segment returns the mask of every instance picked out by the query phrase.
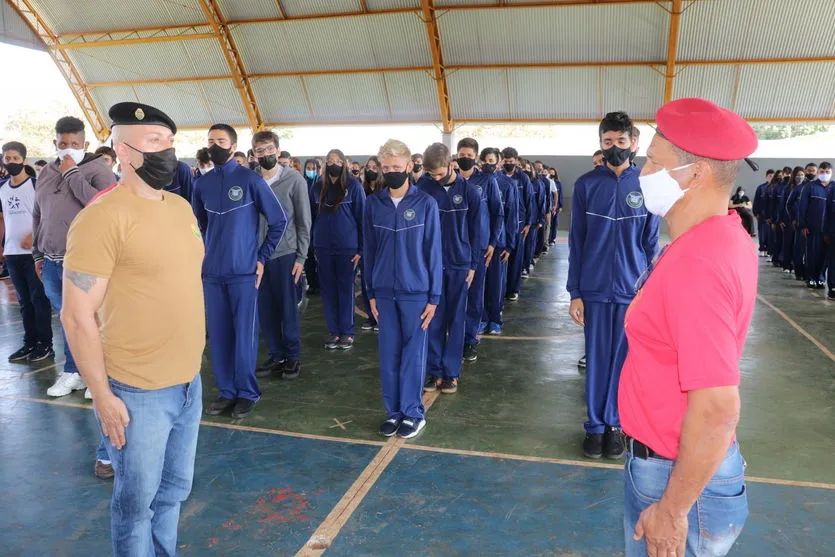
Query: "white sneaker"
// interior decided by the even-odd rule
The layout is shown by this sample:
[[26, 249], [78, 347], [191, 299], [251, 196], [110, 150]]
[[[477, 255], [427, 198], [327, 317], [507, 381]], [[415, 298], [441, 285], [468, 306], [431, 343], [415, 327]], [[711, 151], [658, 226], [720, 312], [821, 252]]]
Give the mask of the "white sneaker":
[[76, 390], [86, 389], [86, 384], [79, 373], [68, 373], [62, 372], [54, 385], [47, 390], [47, 395], [54, 397], [60, 397], [65, 396]]
[[84, 398], [87, 400], [92, 400], [93, 398], [92, 394], [89, 388], [87, 388], [85, 392]]

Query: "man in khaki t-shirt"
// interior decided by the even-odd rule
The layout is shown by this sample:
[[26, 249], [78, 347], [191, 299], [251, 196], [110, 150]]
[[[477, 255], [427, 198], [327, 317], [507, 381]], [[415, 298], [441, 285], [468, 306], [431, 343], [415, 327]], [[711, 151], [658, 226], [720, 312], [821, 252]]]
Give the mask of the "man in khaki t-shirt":
[[201, 268], [205, 248], [188, 201], [164, 191], [178, 167], [172, 144], [176, 126], [162, 111], [136, 103], [119, 103], [109, 110], [113, 125], [113, 144], [124, 172], [121, 182], [99, 194], [73, 221], [67, 239], [62, 319], [79, 370], [91, 391], [102, 432], [111, 441], [108, 450], [115, 472], [111, 521], [113, 548], [115, 555], [147, 555], [163, 549], [165, 554], [175, 555], [180, 503], [190, 494], [202, 401], [202, 387], [199, 373], [205, 342], [205, 323]]

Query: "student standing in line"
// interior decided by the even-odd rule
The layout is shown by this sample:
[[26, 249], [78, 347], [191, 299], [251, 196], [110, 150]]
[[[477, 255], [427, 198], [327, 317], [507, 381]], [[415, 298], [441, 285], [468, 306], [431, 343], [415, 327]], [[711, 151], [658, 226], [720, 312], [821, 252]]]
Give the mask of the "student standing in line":
[[481, 196], [476, 188], [470, 185], [452, 170], [452, 159], [448, 148], [439, 142], [428, 147], [423, 156], [426, 173], [415, 185], [436, 200], [441, 216], [442, 245], [444, 269], [442, 293], [436, 316], [430, 327], [428, 370], [424, 389], [429, 392], [439, 390], [447, 395], [457, 392], [461, 369], [465, 335], [467, 295], [480, 259], [484, 257], [484, 250], [480, 249], [481, 217]]
[[[382, 173], [380, 170], [380, 162], [377, 156], [372, 156], [366, 162], [362, 174], [362, 178], [363, 186], [366, 198], [382, 190], [385, 186]], [[361, 324], [361, 329], [367, 331], [371, 330], [378, 331], [378, 324], [370, 308], [365, 280], [361, 280], [361, 294], [363, 302], [363, 307], [369, 317]], [[364, 278], [365, 269], [364, 260], [360, 260], [360, 272]]]
[[827, 267], [826, 272], [827, 278], [828, 292], [827, 297], [831, 300], [835, 300], [835, 188], [831, 184], [828, 188], [826, 204], [824, 239], [827, 252]]
[[789, 274], [793, 273], [793, 249], [795, 238], [795, 231], [792, 225], [792, 220], [790, 206], [795, 206], [797, 197], [796, 193], [798, 189], [805, 180], [805, 173], [803, 167], [798, 166], [793, 169], [792, 174], [783, 198], [781, 204], [776, 207], [773, 218], [782, 231], [781, 261], [784, 273]]
[[556, 244], [559, 222], [559, 215], [563, 209], [563, 202], [562, 185], [559, 179], [557, 169], [555, 168], [549, 168], [549, 174], [554, 183], [556, 188], [556, 192], [553, 192], [554, 198], [552, 205], [551, 216], [551, 229], [549, 239], [549, 244], [554, 245]]
[[[312, 203], [309, 201], [315, 197], [314, 192], [321, 188], [321, 167], [317, 159], [309, 159], [305, 161], [304, 173], [304, 177], [307, 183], [308, 198], [311, 214], [311, 234], [318, 213], [318, 205]], [[308, 286], [307, 295], [315, 295], [319, 293], [319, 286], [317, 266], [311, 235], [311, 240], [309, 244], [308, 254], [305, 264], [305, 275]]]
[[[287, 224], [286, 214], [274, 192], [260, 176], [235, 161], [233, 154], [237, 146], [237, 132], [227, 124], [215, 124], [208, 131], [208, 151], [215, 168], [196, 181], [192, 205], [205, 241], [206, 251], [202, 274], [205, 294], [209, 344], [215, 381], [220, 395], [205, 409], [208, 415], [218, 415], [230, 410], [233, 418], [240, 419], [250, 415], [261, 394], [255, 374], [258, 348], [258, 335], [256, 330], [258, 290], [261, 284], [265, 264], [280, 243]], [[266, 218], [267, 234], [263, 241], [259, 242], [261, 217]]]
[[362, 184], [349, 173], [349, 166], [342, 151], [334, 149], [327, 153], [325, 171], [320, 189], [311, 201], [318, 206], [318, 214], [313, 229], [313, 242], [318, 268], [318, 277], [322, 293], [326, 321], [330, 336], [324, 344], [327, 350], [346, 350], [352, 348], [354, 341], [354, 279], [361, 260], [362, 246], [362, 222], [366, 199]]
[[460, 175], [468, 185], [476, 188], [479, 192], [481, 200], [480, 219], [479, 247], [483, 252], [483, 256], [478, 262], [473, 282], [468, 291], [466, 325], [463, 356], [465, 361], [475, 361], [477, 357], [478, 334], [485, 333], [488, 324], [483, 320], [486, 272], [491, 264], [498, 264], [495, 260], [495, 248], [502, 232], [504, 215], [498, 187], [494, 174], [481, 171], [475, 168], [479, 150], [478, 142], [472, 138], [464, 138], [457, 143], [457, 161]]
[[502, 178], [510, 181], [517, 188], [518, 212], [517, 210], [518, 224], [515, 247], [511, 251], [508, 267], [506, 292], [508, 301], [514, 301], [518, 300], [524, 268], [526, 238], [531, 231], [535, 209], [535, 198], [530, 179], [519, 167], [520, 160], [516, 148], [508, 147], [502, 150]]
[[807, 286], [812, 289], [822, 289], [826, 286], [824, 278], [826, 258], [826, 251], [823, 239], [826, 224], [825, 220], [827, 205], [827, 199], [833, 175], [832, 166], [829, 162], [823, 162], [819, 165], [817, 179], [807, 184], [800, 196], [798, 203], [798, 211], [799, 215], [798, 228], [806, 240], [807, 268], [808, 279]]
[[379, 346], [382, 392], [387, 418], [379, 428], [380, 434], [387, 437], [413, 438], [426, 426], [425, 411], [422, 401], [422, 389], [427, 367], [427, 333], [441, 299], [443, 284], [441, 229], [437, 202], [409, 182], [412, 167], [409, 148], [398, 140], [389, 140], [380, 149], [379, 156], [385, 188], [369, 196], [364, 217], [364, 262], [367, 273], [362, 276], [368, 293], [371, 313], [380, 325]]
[[423, 155], [420, 153], [414, 153], [411, 157], [412, 167], [409, 178], [411, 184], [414, 184], [420, 179], [424, 172], [423, 165]]
[[[259, 311], [261, 328], [269, 351], [269, 360], [255, 371], [257, 377], [277, 376], [284, 380], [293, 380], [299, 377], [301, 370], [301, 354], [300, 321], [298, 307], [300, 293], [298, 287], [301, 281], [310, 243], [311, 217], [307, 184], [295, 168], [278, 166], [279, 138], [273, 131], [255, 132], [252, 141], [253, 151], [257, 158], [259, 174], [275, 194], [285, 211], [287, 224], [283, 237], [273, 253], [265, 264], [262, 284], [259, 290]], [[262, 225], [262, 235], [266, 233], [266, 227]]]
[[532, 187], [532, 200], [531, 231], [526, 238], [525, 251], [525, 257], [523, 264], [522, 279], [528, 279], [536, 264], [535, 257], [535, 248], [538, 235], [544, 223], [544, 198], [543, 185], [536, 174], [532, 163], [525, 159], [522, 164], [523, 170], [529, 179]]
[[499, 191], [499, 199], [502, 204], [502, 221], [491, 264], [487, 268], [485, 287], [484, 314], [482, 321], [487, 322], [487, 333], [491, 335], [498, 335], [502, 334], [503, 319], [502, 315], [507, 282], [508, 262], [511, 256], [512, 251], [516, 248], [519, 224], [518, 214], [519, 210], [518, 189], [505, 173], [496, 170], [501, 154], [497, 148], [486, 148], [480, 153], [480, 158], [483, 163], [482, 169], [485, 174], [491, 174], [495, 177]]
[[758, 226], [759, 250], [760, 257], [766, 257], [768, 250], [768, 232], [766, 194], [768, 188], [775, 173], [773, 169], [769, 169], [766, 173], [766, 181], [757, 187], [753, 201], [752, 211], [757, 219]]

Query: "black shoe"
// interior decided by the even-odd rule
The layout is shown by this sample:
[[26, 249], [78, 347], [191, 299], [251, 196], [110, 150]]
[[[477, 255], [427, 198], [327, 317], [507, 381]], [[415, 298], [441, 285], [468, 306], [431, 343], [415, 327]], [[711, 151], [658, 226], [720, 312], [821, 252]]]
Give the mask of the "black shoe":
[[268, 361], [264, 362], [261, 366], [256, 369], [255, 373], [256, 377], [263, 378], [271, 376], [275, 372], [279, 371], [280, 367], [287, 361], [283, 359], [279, 361], [274, 360], [272, 357]]
[[507, 300], [510, 301], [517, 301], [519, 298], [519, 294], [517, 293], [512, 293], [507, 296]]
[[225, 412], [231, 408], [235, 405], [235, 400], [228, 399], [218, 396], [205, 410], [206, 414], [214, 416], [219, 415]]
[[24, 346], [9, 356], [8, 361], [13, 362], [27, 360], [30, 354], [34, 351], [35, 347], [31, 345], [24, 345]]
[[231, 416], [234, 419], [242, 419], [248, 417], [252, 412], [257, 401], [246, 399], [241, 399], [243, 398], [237, 400], [232, 411]]
[[815, 288], [819, 290], [827, 288], [826, 287], [826, 283], [823, 281], [817, 281]]
[[607, 427], [603, 437], [603, 456], [608, 459], [617, 459], [622, 457], [625, 451], [625, 441], [623, 433], [620, 428], [612, 427]]
[[371, 319], [368, 319], [362, 323], [361, 328], [362, 330], [369, 331], [374, 330], [377, 326], [377, 324], [375, 320]]
[[54, 357], [55, 353], [51, 345], [45, 344], [37, 344], [32, 351], [28, 354], [27, 359], [30, 362], [38, 362], [49, 358]]
[[586, 355], [584, 355], [578, 362], [578, 366], [579, 368], [584, 369], [588, 366], [587, 365]]
[[307, 293], [309, 296], [312, 295], [318, 295], [319, 293], [319, 287], [309, 286]]
[[812, 289], [816, 288], [816, 281], [808, 280], [806, 286], [807, 284], [807, 288]]
[[329, 350], [333, 350], [337, 349], [340, 341], [340, 338], [337, 336], [330, 336], [325, 342], [324, 347]]
[[352, 348], [354, 344], [354, 339], [351, 337], [344, 337], [339, 340], [337, 347], [340, 350], [347, 350]]
[[394, 436], [400, 426], [401, 420], [394, 418], [390, 418], [381, 424], [378, 431], [382, 436], [386, 437], [390, 437]]
[[417, 420], [406, 418], [400, 424], [397, 430], [398, 437], [405, 439], [409, 439], [418, 435], [424, 428], [426, 424], [426, 420], [424, 419]]
[[424, 387], [424, 392], [433, 392], [437, 391], [440, 386], [441, 382], [441, 378], [431, 375], [427, 377]]
[[289, 360], [284, 363], [283, 369], [281, 375], [281, 380], [294, 380], [299, 378], [301, 369], [301, 364], [299, 360]]
[[477, 351], [477, 345], [473, 344], [466, 344], [464, 347], [463, 360], [469, 362], [476, 361], [478, 356]]
[[583, 443], [583, 453], [588, 458], [598, 459], [602, 457], [603, 453], [603, 442], [604, 434], [593, 434], [587, 433]]
[[829, 300], [835, 300], [835, 289], [830, 289], [827, 296]]
[[8, 269], [4, 266], [0, 272], [0, 280], [3, 280], [9, 278], [9, 274]]

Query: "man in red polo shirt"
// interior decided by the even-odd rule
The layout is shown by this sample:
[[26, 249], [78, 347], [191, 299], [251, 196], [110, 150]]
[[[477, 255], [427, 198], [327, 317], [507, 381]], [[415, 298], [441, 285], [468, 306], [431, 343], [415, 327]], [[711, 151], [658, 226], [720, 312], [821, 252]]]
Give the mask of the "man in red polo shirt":
[[752, 128], [739, 116], [703, 99], [681, 99], [663, 106], [656, 115], [658, 131], [650, 146], [640, 179], [647, 210], [665, 218], [673, 240], [639, 281], [637, 294], [626, 315], [625, 328], [629, 348], [619, 386], [619, 409], [628, 451], [625, 472], [625, 532], [627, 557], [726, 555], [742, 530], [748, 514], [744, 475], [745, 464], [734, 435], [740, 413], [739, 364], [755, 303], [758, 269], [756, 248], [744, 230], [736, 213], [727, 209], [741, 162], [755, 151], [758, 141]]

